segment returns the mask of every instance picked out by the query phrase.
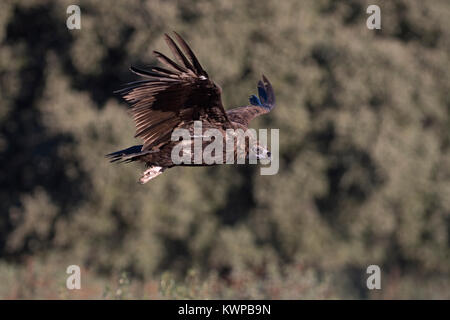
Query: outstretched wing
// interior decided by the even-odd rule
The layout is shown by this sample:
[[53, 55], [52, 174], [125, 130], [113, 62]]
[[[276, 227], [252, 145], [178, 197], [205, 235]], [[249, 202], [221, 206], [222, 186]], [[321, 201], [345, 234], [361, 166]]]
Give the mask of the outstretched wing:
[[165, 39], [175, 58], [177, 63], [158, 51], [153, 51], [158, 60], [168, 68], [155, 67], [145, 70], [131, 67], [131, 71], [147, 79], [128, 83], [126, 88], [116, 91], [132, 104], [131, 113], [136, 125], [136, 132], [135, 137], [140, 137], [145, 141], [141, 151], [154, 148], [170, 140], [171, 133], [174, 129], [194, 120], [208, 121], [218, 127], [231, 128], [232, 126], [223, 107], [221, 99], [221, 90], [209, 77], [186, 42], [175, 32], [176, 38], [184, 53], [180, 49], [176, 43], [166, 34]]
[[249, 122], [256, 117], [262, 114], [265, 114], [271, 111], [275, 106], [275, 97], [273, 89], [271, 84], [267, 78], [262, 74], [262, 79], [258, 83], [258, 92], [259, 98], [255, 95], [250, 96], [249, 100], [251, 105], [231, 109], [226, 113], [231, 121], [240, 123], [248, 127]]

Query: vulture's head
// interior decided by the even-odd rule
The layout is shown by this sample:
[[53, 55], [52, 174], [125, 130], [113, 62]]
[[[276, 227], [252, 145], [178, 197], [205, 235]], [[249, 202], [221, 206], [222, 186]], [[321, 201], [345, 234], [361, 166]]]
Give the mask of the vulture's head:
[[271, 158], [271, 152], [265, 147], [256, 143], [258, 144], [254, 144], [250, 149], [250, 151], [248, 157], [249, 159], [266, 160], [264, 159], [270, 160]]

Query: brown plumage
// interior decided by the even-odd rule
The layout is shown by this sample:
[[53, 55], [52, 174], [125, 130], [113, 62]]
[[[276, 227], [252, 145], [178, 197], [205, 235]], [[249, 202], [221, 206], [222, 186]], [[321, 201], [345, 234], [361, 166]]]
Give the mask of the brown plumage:
[[[118, 91], [131, 106], [130, 113], [136, 125], [135, 137], [141, 138], [145, 144], [114, 152], [108, 155], [112, 162], [129, 162], [138, 160], [145, 163], [148, 167], [141, 179], [142, 184], [160, 174], [166, 169], [176, 165], [171, 158], [172, 149], [179, 142], [170, 140], [174, 129], [188, 129], [193, 136], [194, 121], [201, 121], [203, 132], [208, 129], [218, 129], [224, 136], [227, 129], [238, 129], [247, 130], [250, 121], [257, 116], [268, 112], [275, 107], [275, 98], [271, 84], [263, 74], [263, 80], [258, 82], [259, 99], [253, 94], [250, 99], [251, 105], [240, 107], [225, 111], [221, 98], [221, 89], [209, 77], [188, 45], [178, 34], [174, 33], [179, 45], [170, 37], [166, 33], [165, 40], [175, 58], [176, 62], [159, 52], [154, 50], [155, 57], [166, 67], [153, 67], [148, 70], [131, 67], [131, 71], [145, 79], [136, 81], [127, 84], [125, 88]], [[203, 162], [199, 164], [177, 164], [180, 165], [207, 165]], [[211, 142], [202, 142], [203, 149]], [[245, 145], [245, 153], [249, 152], [249, 147]], [[265, 155], [270, 154], [266, 150]]]

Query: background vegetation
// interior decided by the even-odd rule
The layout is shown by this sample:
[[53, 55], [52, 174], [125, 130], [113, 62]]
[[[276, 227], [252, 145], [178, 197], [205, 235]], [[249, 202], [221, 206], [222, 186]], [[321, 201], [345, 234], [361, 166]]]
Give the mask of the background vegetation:
[[[276, 1], [242, 0], [222, 1], [82, 1], [0, 1], [0, 298], [313, 298], [450, 298], [450, 5], [448, 1], [356, 1]], [[157, 63], [150, 52], [155, 49], [168, 53], [162, 35], [173, 30], [184, 35], [213, 79], [223, 87], [226, 107], [245, 105], [262, 72], [267, 75], [274, 85], [279, 106], [271, 114], [255, 121], [253, 127], [280, 128], [280, 173], [274, 176], [260, 176], [257, 166], [222, 166], [210, 168], [174, 168], [143, 187], [136, 183], [143, 168], [137, 164], [115, 166], [103, 159], [106, 153], [135, 144], [133, 123], [126, 113], [127, 105], [111, 92], [134, 78], [127, 67]], [[66, 267], [72, 263], [82, 267], [82, 290], [66, 290]], [[366, 289], [366, 267], [372, 263], [382, 267], [382, 291]], [[365, 9], [370, 3], [381, 6], [382, 30], [367, 30]], [[80, 4], [82, 30], [66, 29], [66, 7], [71, 4]]]

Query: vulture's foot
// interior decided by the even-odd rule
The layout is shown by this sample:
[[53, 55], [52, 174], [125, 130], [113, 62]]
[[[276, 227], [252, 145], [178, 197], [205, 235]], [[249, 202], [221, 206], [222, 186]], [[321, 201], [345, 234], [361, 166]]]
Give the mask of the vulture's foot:
[[143, 184], [147, 183], [147, 182], [163, 173], [166, 168], [164, 167], [155, 166], [151, 166], [145, 171], [139, 180], [140, 183]]

